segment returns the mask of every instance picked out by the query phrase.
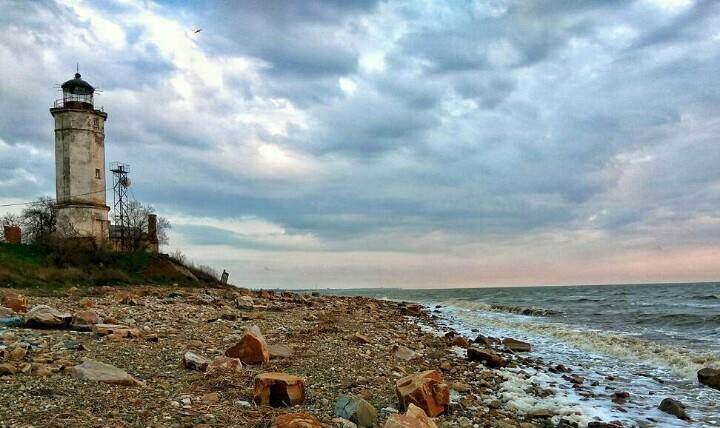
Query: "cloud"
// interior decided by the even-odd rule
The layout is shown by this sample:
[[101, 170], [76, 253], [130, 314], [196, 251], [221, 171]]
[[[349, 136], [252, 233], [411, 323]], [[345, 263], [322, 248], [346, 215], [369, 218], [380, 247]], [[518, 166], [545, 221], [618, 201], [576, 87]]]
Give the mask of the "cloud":
[[[717, 173], [720, 100], [720, 12], [715, 1], [561, 1], [540, 5], [526, 1], [454, 2], [342, 2], [336, 1], [219, 3], [202, 8], [192, 3], [123, 1], [58, 3], [51, 1], [11, 4], [0, 17], [0, 99], [0, 193], [4, 200], [20, 201], [54, 193], [51, 106], [58, 83], [70, 78], [78, 61], [83, 77], [102, 90], [96, 101], [107, 110], [107, 159], [131, 163], [134, 197], [153, 203], [174, 222], [173, 244], [208, 264], [227, 267], [250, 285], [463, 285], [711, 278], [713, 239], [719, 235], [720, 177]], [[662, 260], [688, 263], [687, 274], [661, 266]]]

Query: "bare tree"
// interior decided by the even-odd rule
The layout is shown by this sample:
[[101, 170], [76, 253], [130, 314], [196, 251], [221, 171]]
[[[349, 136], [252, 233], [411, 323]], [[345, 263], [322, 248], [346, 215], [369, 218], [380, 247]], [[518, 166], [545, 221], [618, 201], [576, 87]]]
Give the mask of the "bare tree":
[[[157, 213], [152, 205], [145, 205], [138, 201], [131, 201], [127, 206], [127, 211], [126, 211], [128, 226], [125, 232], [125, 236], [130, 250], [143, 250], [148, 243], [148, 215]], [[157, 234], [158, 242], [164, 245], [169, 242], [168, 235], [168, 231], [171, 227], [170, 221], [163, 217], [157, 217]]]
[[0, 227], [7, 226], [21, 226], [22, 222], [22, 219], [20, 215], [18, 215], [11, 213], [7, 213], [0, 217]]
[[28, 240], [30, 242], [34, 244], [44, 244], [49, 242], [51, 236], [56, 229], [57, 225], [57, 211], [54, 199], [43, 197], [31, 204], [28, 208], [24, 209], [21, 215], [21, 222]]

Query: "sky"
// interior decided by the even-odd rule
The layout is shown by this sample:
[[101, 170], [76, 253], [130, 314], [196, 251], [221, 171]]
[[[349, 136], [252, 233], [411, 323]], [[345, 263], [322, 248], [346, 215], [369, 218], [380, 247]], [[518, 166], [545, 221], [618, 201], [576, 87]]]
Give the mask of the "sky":
[[313, 288], [318, 287], [462, 287], [699, 281], [720, 280], [720, 2], [699, 0], [575, 1], [486, 0], [482, 1], [237, 1], [203, 3], [191, 1], [0, 1], [0, 205], [55, 195], [52, 124], [48, 109], [58, 96], [57, 85], [71, 78], [78, 63], [82, 77], [101, 90], [94, 101], [106, 111], [106, 161], [121, 160], [131, 165], [132, 196], [153, 206], [173, 224], [168, 252], [179, 249], [195, 262], [230, 272], [230, 282], [249, 287]]

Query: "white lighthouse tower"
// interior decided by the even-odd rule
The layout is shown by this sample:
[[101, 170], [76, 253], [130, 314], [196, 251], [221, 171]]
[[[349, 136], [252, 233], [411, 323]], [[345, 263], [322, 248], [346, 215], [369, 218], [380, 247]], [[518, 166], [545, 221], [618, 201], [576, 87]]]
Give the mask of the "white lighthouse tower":
[[108, 239], [109, 224], [108, 217], [109, 208], [106, 204], [105, 157], [104, 142], [104, 126], [107, 116], [105, 112], [94, 108], [93, 100], [94, 88], [76, 73], [73, 79], [62, 84], [62, 98], [56, 101], [50, 112], [54, 119], [56, 180], [57, 230], [66, 237], [92, 238], [97, 242], [102, 242]]

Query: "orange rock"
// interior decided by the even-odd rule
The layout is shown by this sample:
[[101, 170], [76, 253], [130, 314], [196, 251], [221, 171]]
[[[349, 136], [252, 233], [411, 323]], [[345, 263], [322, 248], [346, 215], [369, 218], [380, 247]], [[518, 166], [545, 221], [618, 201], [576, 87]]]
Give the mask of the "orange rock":
[[393, 414], [386, 422], [383, 428], [437, 428], [437, 426], [432, 419], [430, 419], [422, 409], [413, 404], [409, 404], [406, 414]]
[[222, 356], [217, 357], [208, 365], [206, 373], [209, 375], [222, 372], [227, 373], [242, 373], [242, 363], [239, 359]]
[[272, 428], [322, 428], [324, 427], [316, 417], [308, 413], [288, 413], [279, 416], [272, 422]]
[[429, 370], [424, 372], [413, 374], [400, 379], [396, 383], [396, 392], [402, 409], [406, 409], [410, 404], [414, 404], [424, 410], [428, 416], [434, 417], [445, 412], [449, 403], [449, 389], [442, 376], [438, 371], [433, 370]]
[[468, 360], [473, 361], [477, 361], [481, 362], [487, 366], [493, 368], [499, 368], [507, 366], [507, 361], [501, 356], [492, 350], [490, 349], [481, 348], [474, 346], [472, 346], [467, 349], [467, 356]]
[[224, 354], [228, 357], [239, 358], [243, 363], [250, 364], [256, 364], [260, 363], [268, 365], [270, 356], [268, 346], [258, 327], [252, 326], [246, 330], [242, 338], [237, 344], [228, 349]]
[[73, 314], [71, 324], [76, 325], [93, 325], [101, 323], [102, 321], [97, 312], [90, 310], [82, 310], [84, 311], [79, 311]]
[[305, 397], [304, 390], [304, 379], [300, 377], [278, 372], [266, 372], [255, 377], [254, 401], [261, 405], [270, 405], [274, 407], [289, 406], [295, 406], [303, 403]]
[[509, 349], [516, 352], [530, 352], [532, 348], [529, 343], [518, 340], [511, 338], [506, 338], [502, 340], [503, 344]]
[[23, 295], [12, 292], [4, 294], [2, 301], [2, 306], [9, 308], [18, 313], [23, 313], [27, 311], [27, 298]]

